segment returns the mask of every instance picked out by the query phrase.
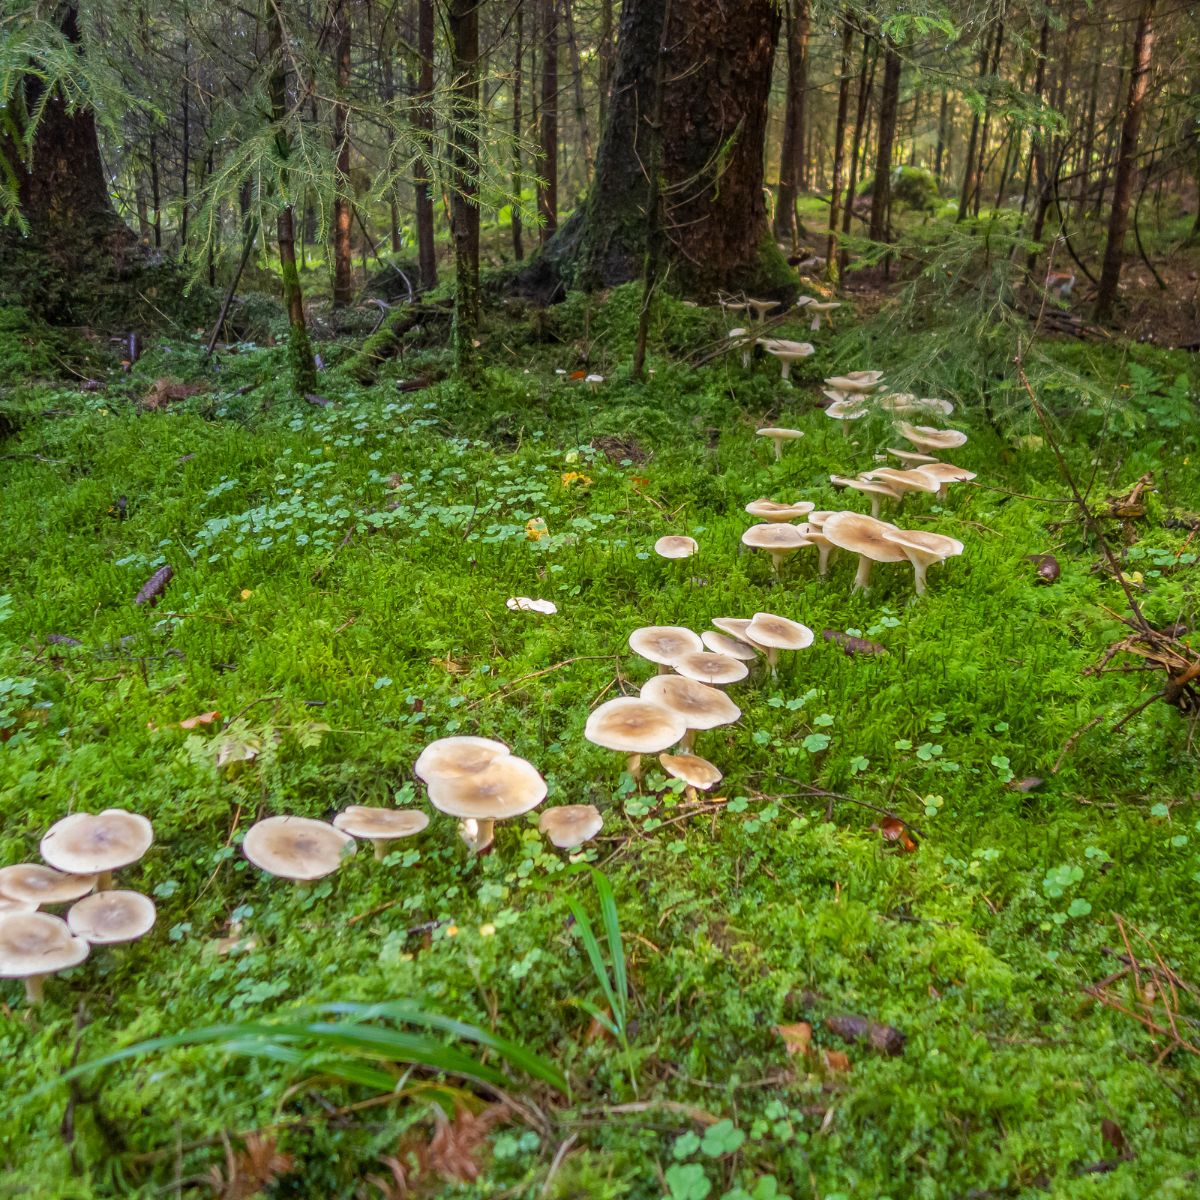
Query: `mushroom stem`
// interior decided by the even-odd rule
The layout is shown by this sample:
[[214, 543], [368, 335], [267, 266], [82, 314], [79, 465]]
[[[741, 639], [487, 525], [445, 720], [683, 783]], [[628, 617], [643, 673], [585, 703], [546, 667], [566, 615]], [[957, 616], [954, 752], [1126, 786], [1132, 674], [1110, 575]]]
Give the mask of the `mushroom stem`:
[[113, 886], [113, 873], [110, 871], [104, 871], [97, 874], [96, 892], [111, 890]]
[[459, 835], [473, 853], [479, 854], [486, 850], [492, 844], [494, 837], [494, 819], [474, 819], [470, 818], [461, 822], [459, 828]]
[[781, 377], [783, 381], [790, 381], [791, 360], [785, 358], [781, 360]]
[[917, 597], [925, 594], [927, 587], [926, 573], [930, 563], [915, 555], [910, 554], [909, 560], [913, 568], [914, 576], [914, 590]]
[[880, 494], [876, 493], [871, 495], [871, 516], [878, 520], [880, 516], [882, 498]]
[[626, 760], [626, 770], [640, 790], [642, 779], [642, 770], [641, 763], [642, 755], [639, 753], [632, 753], [627, 755]]
[[831, 545], [822, 545], [818, 547], [818, 570], [821, 577], [827, 576], [830, 562], [834, 549]]
[[776, 461], [780, 461], [782, 457], [783, 438], [774, 438], [774, 456]]
[[816, 313], [810, 325], [810, 329], [813, 331], [819, 331], [821, 326], [821, 313]]
[[872, 560], [863, 555], [859, 555], [859, 564], [854, 581], [852, 590], [860, 590], [865, 591], [869, 589], [872, 564]]
[[694, 748], [694, 744], [697, 731], [691, 728], [688, 728], [680, 742], [680, 746], [685, 753], [691, 753]]
[[765, 649], [767, 661], [770, 668], [770, 672], [773, 678], [777, 675], [778, 653], [778, 647], [768, 646]]
[[752, 358], [752, 353], [751, 349], [747, 348], [743, 350], [741, 358], [742, 365], [744, 369], [750, 369]]
[[778, 577], [780, 573], [785, 555], [783, 553], [771, 552], [772, 569], [774, 574]]
[[44, 983], [46, 976], [42, 975], [34, 975], [25, 977], [24, 983], [27, 1003], [32, 1006], [41, 1004], [44, 997]]
[[373, 844], [374, 859], [382, 862], [390, 851], [390, 847], [393, 843], [389, 840], [376, 840]]
[[657, 666], [657, 674], [661, 675], [672, 674], [672, 668], [666, 664], [660, 662]]

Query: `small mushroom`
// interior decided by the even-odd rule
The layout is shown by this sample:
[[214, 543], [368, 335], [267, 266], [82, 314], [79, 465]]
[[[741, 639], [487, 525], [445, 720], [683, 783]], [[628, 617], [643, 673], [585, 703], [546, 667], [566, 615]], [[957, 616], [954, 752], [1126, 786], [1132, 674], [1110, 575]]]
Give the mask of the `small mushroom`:
[[33, 1006], [42, 1002], [44, 980], [59, 971], [78, 965], [89, 955], [90, 947], [86, 941], [73, 935], [65, 922], [61, 918], [38, 912], [26, 913], [11, 912], [0, 915], [0, 978], [24, 979], [27, 1002]]
[[654, 552], [665, 559], [677, 560], [689, 557], [699, 552], [699, 545], [693, 538], [683, 535], [668, 535], [658, 539], [654, 545]]
[[743, 533], [741, 541], [747, 546], [765, 550], [770, 554], [774, 573], [778, 575], [783, 561], [788, 555], [809, 544], [801, 527], [789, 524], [773, 523], [765, 523], [752, 526]]
[[455, 778], [476, 773], [485, 769], [495, 760], [510, 754], [509, 748], [503, 743], [492, 739], [465, 735], [438, 739], [426, 745], [413, 765], [413, 773], [424, 782], [428, 783], [432, 777]]
[[555, 846], [561, 849], [575, 849], [594, 838], [600, 831], [603, 825], [603, 819], [598, 809], [591, 804], [559, 806], [544, 810], [539, 821], [539, 828]]
[[771, 438], [774, 443], [774, 456], [777, 462], [782, 459], [782, 448], [785, 441], [798, 439], [804, 436], [803, 432], [792, 429], [773, 427], [767, 427], [756, 431], [758, 436]]
[[859, 565], [853, 585], [855, 591], [869, 588], [871, 567], [874, 562], [903, 562], [908, 557], [899, 546], [887, 540], [884, 534], [896, 527], [858, 513], [844, 512], [831, 515], [823, 525], [822, 531], [832, 544], [859, 556]]
[[382, 861], [390, 851], [392, 844], [397, 841], [420, 833], [429, 825], [429, 818], [425, 813], [417, 810], [407, 810], [362, 806], [350, 806], [333, 818], [333, 826], [355, 839], [372, 841], [376, 860]]
[[[626, 770], [640, 787], [641, 778], [641, 755], [648, 753], [659, 753], [680, 741], [687, 732], [687, 723], [681, 715], [649, 697], [621, 697], [602, 704], [589, 715], [584, 732], [585, 738], [598, 746], [625, 753], [627, 757]], [[675, 679], [680, 677], [663, 675], [655, 678], [662, 680]]]
[[63, 818], [50, 828], [40, 843], [40, 854], [50, 866], [70, 874], [97, 875], [96, 888], [105, 891], [112, 886], [112, 872], [140, 861], [153, 842], [153, 831], [150, 821], [143, 816], [119, 809], [107, 809], [98, 814], [76, 813]]
[[743, 662], [736, 658], [713, 652], [700, 651], [683, 656], [673, 664], [676, 672], [685, 678], [714, 686], [726, 686], [746, 678], [748, 671]]
[[629, 637], [630, 648], [640, 657], [658, 665], [660, 673], [665, 673], [681, 655], [702, 650], [703, 644], [698, 636], [690, 629], [674, 626], [650, 626], [634, 630]]
[[755, 642], [765, 648], [772, 675], [776, 674], [779, 650], [800, 650], [810, 646], [814, 639], [813, 631], [802, 624], [783, 617], [767, 613], [755, 613], [746, 632]]
[[744, 511], [766, 523], [789, 522], [811, 514], [815, 506], [808, 502], [778, 503], [765, 498], [761, 498], [746, 505]]
[[745, 662], [753, 662], [757, 657], [757, 652], [754, 647], [743, 641], [714, 631], [704, 631], [700, 635], [704, 645], [711, 652]]
[[127, 943], [141, 938], [154, 926], [156, 919], [156, 907], [150, 898], [138, 892], [126, 890], [110, 890], [99, 892], [80, 900], [68, 911], [66, 919], [71, 932], [92, 945]]
[[585, 383], [593, 393], [598, 392], [600, 386], [604, 381], [604, 377], [598, 374], [588, 374], [584, 381]]
[[337, 870], [345, 857], [355, 852], [355, 842], [351, 837], [326, 822], [302, 817], [286, 815], [266, 818], [251, 826], [243, 839], [242, 850], [245, 857], [255, 866], [272, 876], [305, 883], [324, 877]]
[[750, 619], [734, 618], [713, 618], [711, 622], [715, 628], [730, 637], [753, 646], [753, 642], [746, 633], [750, 624]]
[[938, 491], [938, 482], [926, 474], [922, 474], [919, 469], [905, 470], [889, 467], [882, 467], [871, 471], [864, 472], [862, 478], [874, 481], [882, 481], [898, 493], [900, 504], [908, 492], [914, 491], [932, 494]]
[[531, 612], [546, 615], [553, 615], [557, 613], [557, 607], [552, 601], [519, 596], [509, 598], [506, 602], [506, 607], [511, 610]]
[[659, 761], [664, 771], [673, 778], [681, 779], [688, 787], [689, 791], [695, 789], [708, 790], [721, 781], [723, 774], [716, 766], [704, 758], [690, 754], [675, 755], [664, 753], [659, 756]]
[[[641, 698], [664, 707], [684, 720], [686, 729], [679, 740], [683, 749], [691, 751], [696, 732], [736, 722], [741, 715], [741, 710], [719, 689], [676, 675], [660, 675], [649, 680], [641, 689]], [[659, 746], [660, 751], [669, 747]]]
[[834, 486], [846, 488], [864, 493], [871, 497], [871, 517], [878, 519], [882, 499], [899, 500], [900, 493], [888, 483], [864, 478], [850, 478], [831, 474], [830, 481]]
[[966, 443], [968, 438], [966, 433], [956, 430], [941, 430], [926, 426], [919, 426], [906, 422], [898, 422], [895, 429], [918, 450], [924, 451], [953, 449]]
[[741, 362], [743, 369], [750, 369], [755, 342], [745, 327], [738, 327], [730, 330], [727, 336], [731, 343], [730, 350], [741, 349]]
[[914, 589], [918, 596], [926, 592], [926, 574], [928, 567], [936, 563], [944, 562], [946, 558], [961, 555], [964, 549], [963, 543], [951, 537], [930, 532], [888, 529], [883, 536], [904, 551], [914, 570]]
[[432, 806], [446, 814], [461, 819], [460, 836], [474, 852], [479, 853], [492, 844], [495, 822], [521, 815], [538, 806], [548, 793], [546, 783], [533, 764], [520, 757], [509, 755], [496, 759], [483, 770], [456, 778], [434, 777], [427, 782], [427, 793]]
[[851, 421], [860, 419], [868, 415], [870, 410], [865, 397], [853, 394], [847, 395], [834, 390], [826, 390], [824, 394], [830, 398], [830, 403], [824, 408], [824, 413], [827, 417], [843, 421]]
[[936, 463], [938, 460], [932, 456], [921, 452], [902, 450], [891, 448], [886, 451], [910, 467]]
[[746, 305], [751, 312], [753, 319], [760, 321], [764, 320], [767, 313], [780, 306], [779, 300], [747, 298]]
[[[806, 539], [809, 545], [817, 547], [818, 551], [818, 572], [820, 577], [824, 578], [828, 573], [829, 563], [836, 552], [836, 548], [825, 535], [821, 524], [813, 525], [811, 520], [805, 528]], [[826, 516], [831, 514], [821, 514]]]
[[915, 470], [928, 476], [937, 482], [938, 486], [937, 493], [939, 500], [944, 500], [948, 491], [949, 484], [953, 482], [966, 482], [976, 478], [976, 473], [947, 463], [935, 462], [919, 465]]
[[763, 346], [767, 353], [779, 360], [781, 367], [781, 377], [783, 381], [789, 381], [792, 364], [815, 353], [815, 348], [811, 343], [796, 342], [779, 339], [759, 339], [759, 344]]
[[[813, 300], [806, 307], [806, 311], [814, 314], [810, 327], [813, 332], [821, 330], [822, 318], [841, 306], [841, 302], [828, 301], [822, 302]], [[829, 318], [831, 326], [833, 320]]]
[[41, 906], [72, 902], [92, 891], [96, 885], [97, 879], [95, 875], [72, 875], [38, 864], [22, 863], [0, 869], [0, 897], [28, 904], [35, 909]]
[[874, 391], [882, 382], [884, 373], [880, 371], [855, 371], [839, 377], [831, 377], [824, 380], [829, 387], [844, 393], [864, 393]]

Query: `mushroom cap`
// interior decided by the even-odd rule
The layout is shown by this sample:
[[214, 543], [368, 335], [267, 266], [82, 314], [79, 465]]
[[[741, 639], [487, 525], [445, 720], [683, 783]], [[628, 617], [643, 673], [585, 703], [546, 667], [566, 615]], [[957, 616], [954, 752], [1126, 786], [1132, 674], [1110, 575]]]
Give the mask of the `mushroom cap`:
[[681, 559], [689, 557], [698, 552], [700, 546], [693, 538], [683, 535], [668, 535], [658, 539], [654, 545], [654, 552], [665, 559]]
[[862, 514], [847, 512], [832, 514], [822, 527], [822, 532], [834, 546], [879, 562], [903, 562], [907, 556], [896, 544], [888, 540], [885, 534], [890, 531], [895, 531], [896, 527]]
[[[900, 492], [890, 484], [862, 477], [852, 478], [835, 475], [831, 475], [830, 480], [835, 486], [847, 488], [870, 494], [878, 494], [894, 499], [899, 498]], [[821, 527], [824, 531], [826, 521]]]
[[494, 761], [510, 754], [509, 748], [503, 743], [492, 739], [464, 735], [438, 739], [426, 745], [413, 765], [413, 773], [427, 784], [433, 778], [456, 778], [482, 771]]
[[630, 648], [640, 657], [657, 664], [671, 666], [677, 658], [685, 654], [700, 651], [703, 647], [701, 640], [693, 631], [684, 627], [670, 626], [650, 626], [634, 630], [629, 637]]
[[917, 451], [910, 451], [888, 448], [887, 452], [906, 464], [913, 465], [926, 465], [938, 462], [933, 456]]
[[603, 818], [595, 805], [576, 805], [558, 806], [544, 810], [539, 819], [539, 828], [557, 848], [573, 849], [596, 837], [603, 825]]
[[751, 645], [741, 640], [713, 631], [705, 631], [700, 634], [706, 648], [714, 653], [745, 662], [754, 661], [757, 657], [757, 652]]
[[114, 944], [134, 941], [144, 936], [154, 926], [156, 919], [156, 907], [150, 898], [138, 892], [126, 890], [110, 890], [97, 893], [80, 900], [68, 911], [66, 919], [71, 932], [91, 944]]
[[754, 645], [746, 633], [751, 622], [750, 619], [736, 618], [713, 618], [711, 623], [719, 630], [731, 637], [751, 645]]
[[427, 792], [431, 805], [445, 814], [463, 819], [496, 820], [518, 816], [535, 808], [547, 795], [547, 784], [533, 764], [520, 757], [509, 755], [495, 760], [482, 771], [456, 778], [436, 777], [427, 782]]
[[830, 387], [844, 393], [857, 392], [868, 392], [873, 390], [882, 382], [884, 373], [880, 371], [853, 371], [843, 376], [826, 378], [824, 382]]
[[966, 433], [956, 430], [940, 430], [933, 427], [919, 426], [906, 422], [898, 422], [895, 429], [919, 450], [938, 450], [951, 449], [965, 444], [968, 438]]
[[770, 550], [776, 553], [796, 550], [808, 544], [802, 528], [795, 525], [783, 523], [764, 523], [749, 527], [743, 534], [741, 540], [746, 546]]
[[759, 436], [782, 440], [790, 440], [802, 438], [805, 434], [798, 430], [775, 427], [767, 427], [756, 430], [756, 435]]
[[832, 398], [832, 402], [824, 408], [825, 415], [834, 419], [845, 420], [856, 420], [868, 415], [869, 409], [864, 402], [864, 397], [855, 395], [845, 396], [839, 392], [825, 391], [826, 395]]
[[11, 912], [0, 915], [0, 978], [21, 978], [46, 975], [80, 964], [91, 950], [88, 942], [73, 935], [63, 919], [39, 912], [27, 913]]
[[831, 301], [818, 301], [814, 299], [809, 301], [808, 307], [816, 312], [821, 312], [830, 311], [841, 306], [841, 302]]
[[664, 771], [674, 778], [680, 779], [690, 786], [704, 790], [714, 787], [723, 777], [722, 773], [714, 764], [703, 758], [692, 754], [675, 755], [664, 753], [659, 756], [659, 761]]
[[747, 631], [757, 644], [778, 649], [795, 650], [804, 649], [811, 645], [814, 639], [814, 633], [807, 626], [778, 615], [760, 612], [755, 614]]
[[876, 397], [878, 405], [881, 409], [895, 415], [916, 414], [950, 416], [954, 411], [954, 406], [951, 402], [936, 398], [919, 398], [913, 393], [887, 393]]
[[929, 493], [938, 491], [938, 482], [917, 470], [903, 470], [887, 466], [863, 473], [863, 478], [870, 480], [881, 480], [898, 492], [917, 491]]
[[[686, 729], [704, 730], [731, 723], [739, 719], [742, 711], [720, 690], [678, 675], [659, 675], [648, 681], [641, 689], [641, 698], [663, 706], [684, 719]], [[660, 745], [659, 750], [668, 748]]]
[[346, 855], [355, 852], [355, 843], [351, 837], [326, 822], [297, 816], [276, 816], [259, 821], [247, 831], [242, 844], [243, 855], [255, 866], [272, 876], [299, 881], [318, 879], [335, 871]]
[[35, 908], [44, 904], [58, 904], [76, 900], [94, 889], [97, 879], [95, 875], [70, 875], [40, 864], [22, 863], [0, 869], [0, 897], [28, 904]]
[[352, 837], [367, 840], [391, 841], [416, 835], [424, 830], [430, 822], [426, 812], [410, 809], [394, 809], [364, 806], [349, 806], [335, 817], [332, 823], [335, 828]]
[[38, 906], [33, 903], [14, 899], [4, 896], [0, 896], [0, 915], [7, 913], [27, 913], [37, 911]]
[[729, 331], [727, 335], [730, 340], [747, 336], [749, 332], [745, 327], [737, 327]]
[[900, 530], [893, 527], [885, 531], [883, 535], [888, 541], [908, 552], [907, 556], [912, 557], [931, 563], [962, 554], [964, 550], [963, 542], [946, 535], [923, 531]]
[[604, 383], [604, 377], [598, 374], [588, 374], [586, 377], [584, 382], [590, 384]]
[[[602, 704], [589, 715], [583, 735], [591, 742], [604, 748], [631, 754], [656, 753], [671, 747], [686, 734], [687, 724], [678, 713], [649, 697], [621, 697]], [[664, 679], [677, 677], [659, 676]]]
[[[950, 464], [939, 462], [934, 462], [921, 465], [915, 468], [916, 472], [925, 474], [941, 484], [969, 481], [976, 478], [976, 473]], [[0, 880], [0, 890], [3, 890], [3, 884]]]
[[746, 305], [760, 315], [764, 314], [772, 309], [780, 306], [780, 300], [746, 298]]
[[745, 512], [766, 522], [787, 522], [809, 514], [813, 511], [814, 505], [808, 502], [778, 503], [765, 498], [760, 498], [745, 505]]
[[784, 360], [795, 361], [815, 354], [815, 348], [812, 344], [804, 342], [794, 342], [781, 339], [759, 339], [759, 343], [763, 346], [767, 353]]
[[119, 809], [107, 809], [98, 814], [76, 813], [63, 818], [50, 828], [40, 843], [40, 855], [51, 866], [71, 874], [91, 875], [116, 870], [134, 863], [141, 859], [153, 842], [153, 831], [150, 821], [143, 816]]
[[815, 510], [808, 514], [805, 531], [807, 536], [811, 536], [814, 529], [819, 529], [827, 518], [832, 514], [832, 510]]
[[506, 602], [506, 607], [514, 611], [524, 611], [533, 612], [545, 615], [552, 615], [558, 612], [557, 607], [552, 601], [519, 596], [509, 598]]
[[716, 686], [724, 686], [744, 679], [748, 674], [748, 670], [738, 658], [713, 652], [700, 651], [683, 656], [673, 664], [674, 671], [685, 678]]

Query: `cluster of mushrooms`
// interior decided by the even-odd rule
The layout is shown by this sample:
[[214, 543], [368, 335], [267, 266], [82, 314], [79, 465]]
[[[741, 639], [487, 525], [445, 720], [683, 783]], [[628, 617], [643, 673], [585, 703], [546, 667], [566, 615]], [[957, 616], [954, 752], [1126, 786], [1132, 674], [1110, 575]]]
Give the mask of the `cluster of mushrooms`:
[[[97, 814], [77, 813], [63, 818], [47, 831], [39, 847], [44, 863], [22, 863], [0, 868], [0, 978], [23, 979], [29, 1004], [41, 1003], [45, 978], [84, 962], [93, 946], [131, 942], [144, 936], [155, 925], [156, 909], [152, 899], [136, 891], [113, 889], [113, 873], [139, 862], [154, 841], [151, 822], [139, 814], [113, 808]], [[41, 909], [70, 904], [64, 919]]]
[[[764, 321], [772, 311], [783, 307], [782, 302], [771, 299], [757, 299], [744, 296], [732, 297], [718, 292], [718, 300], [725, 315], [747, 314], [751, 323], [751, 327], [739, 326], [728, 330], [728, 351], [739, 351], [743, 368], [749, 369], [755, 345], [760, 346], [781, 363], [781, 378], [788, 382], [793, 363], [815, 353], [815, 347], [810, 343], [756, 335], [753, 326]], [[822, 301], [808, 295], [801, 295], [794, 306], [812, 317], [810, 329], [815, 332], [820, 330], [823, 319], [833, 320], [829, 315], [842, 304], [836, 301]]]

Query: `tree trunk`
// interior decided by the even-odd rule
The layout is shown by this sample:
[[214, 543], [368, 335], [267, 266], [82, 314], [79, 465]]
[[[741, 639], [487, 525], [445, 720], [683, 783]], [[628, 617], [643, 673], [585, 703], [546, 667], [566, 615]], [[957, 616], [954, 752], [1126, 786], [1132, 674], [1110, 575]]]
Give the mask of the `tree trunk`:
[[845, 132], [849, 103], [851, 54], [854, 32], [851, 10], [847, 9], [843, 15], [839, 78], [838, 102], [831, 174], [829, 231], [826, 253], [828, 278], [836, 283], [838, 276], [837, 259], [836, 255], [839, 209], [841, 195]]
[[[843, 235], [850, 234], [854, 210], [854, 203], [858, 180], [858, 172], [869, 99], [872, 92], [878, 45], [869, 33], [864, 32], [859, 74], [855, 119], [849, 158], [849, 169], [841, 227]], [[843, 241], [839, 254], [838, 270], [840, 275], [846, 271], [849, 259], [849, 252]], [[874, 44], [875, 54], [870, 53]]]
[[1154, 37], [1153, 20], [1156, 0], [1141, 0], [1135, 31], [1128, 97], [1126, 102], [1116, 169], [1108, 234], [1096, 302], [1096, 319], [1106, 320], [1111, 317], [1116, 298], [1123, 261], [1125, 238], [1128, 226], [1130, 201], [1136, 174], [1136, 155], [1145, 98], [1148, 88]]
[[335, 153], [336, 187], [332, 211], [334, 262], [332, 301], [334, 308], [348, 307], [353, 301], [352, 230], [352, 204], [350, 170], [349, 110], [347, 96], [350, 80], [351, 58], [351, 23], [345, 0], [337, 0], [332, 16], [330, 38], [333, 45], [336, 91], [332, 112], [332, 138]]
[[517, 262], [524, 260], [523, 227], [520, 205], [523, 186], [521, 145], [522, 129], [522, 98], [524, 45], [523, 36], [524, 0], [517, 0], [514, 17], [515, 52], [512, 85], [512, 136], [513, 142], [512, 185], [513, 201], [510, 207], [511, 234], [514, 257]]
[[[983, 183], [987, 162], [987, 151], [990, 133], [991, 105], [991, 94], [990, 90], [985, 102], [985, 106], [981, 129], [972, 203], [972, 212], [975, 217], [979, 216]], [[1004, 32], [1004, 22], [1002, 14], [998, 21], [996, 37], [990, 70], [990, 77], [993, 83], [998, 79]]]
[[796, 199], [801, 177], [804, 154], [803, 142], [810, 28], [809, 0], [791, 0], [786, 12], [788, 70], [784, 125], [779, 168], [779, 178], [774, 225], [774, 237], [795, 246], [797, 239]]
[[541, 219], [540, 240], [544, 244], [557, 228], [558, 136], [558, 23], [557, 0], [542, 0], [541, 36], [543, 49], [542, 60], [540, 120], [540, 139], [541, 160], [537, 193], [537, 205]]
[[593, 168], [593, 147], [583, 89], [583, 69], [576, 34], [573, 8], [571, 0], [562, 0], [564, 18], [566, 26], [568, 46], [571, 62], [573, 88], [575, 99], [575, 122], [582, 148], [584, 163], [584, 177], [585, 183], [591, 176]]
[[448, 15], [451, 40], [451, 112], [450, 145], [451, 231], [455, 262], [455, 310], [453, 340], [456, 371], [469, 374], [474, 364], [474, 344], [478, 328], [480, 307], [479, 280], [480, 213], [478, 206], [479, 170], [480, 77], [478, 0], [448, 0]]
[[427, 173], [432, 150], [433, 128], [433, 115], [431, 104], [434, 82], [434, 17], [433, 0], [418, 0], [418, 51], [420, 62], [418, 85], [422, 102], [416, 106], [414, 121], [422, 151], [414, 183], [419, 272], [422, 287], [427, 290], [437, 286], [437, 267], [434, 237], [434, 210], [431, 179]]
[[881, 90], [879, 128], [869, 232], [869, 237], [875, 241], [886, 241], [889, 236], [889, 215], [891, 199], [891, 184], [892, 154], [897, 117], [902, 60], [894, 45], [889, 41], [884, 48], [884, 75]]
[[[980, 128], [980, 119], [978, 111], [973, 111], [972, 121], [963, 173], [959, 205], [955, 222], [961, 222], [968, 214], [975, 169], [975, 160]], [[981, 44], [978, 74], [978, 81], [981, 88], [987, 72], [988, 60], [988, 50], [986, 37]]]
[[943, 90], [941, 96], [935, 157], [934, 173], [940, 183], [942, 178], [945, 152], [948, 112], [948, 92]]
[[614, 56], [613, 31], [613, 0], [601, 0], [598, 56], [599, 60], [599, 76], [598, 80], [599, 100], [599, 127], [602, 131], [606, 127], [611, 90]]

